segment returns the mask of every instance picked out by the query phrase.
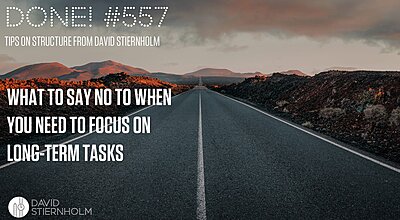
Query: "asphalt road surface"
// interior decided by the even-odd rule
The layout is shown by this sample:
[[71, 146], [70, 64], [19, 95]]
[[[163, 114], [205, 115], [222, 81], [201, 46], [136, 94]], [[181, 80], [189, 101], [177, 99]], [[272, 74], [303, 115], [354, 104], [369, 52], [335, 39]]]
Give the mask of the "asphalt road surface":
[[[152, 125], [152, 134], [135, 135], [131, 134], [90, 134], [71, 143], [120, 143], [124, 145], [124, 162], [48, 162], [42, 161], [35, 163], [20, 162], [0, 169], [0, 219], [12, 219], [7, 209], [9, 201], [16, 196], [22, 196], [29, 200], [34, 199], [58, 199], [62, 207], [83, 207], [92, 208], [93, 216], [73, 216], [88, 219], [271, 219], [400, 219], [400, 173], [368, 159], [347, 151], [324, 140], [275, 119], [243, 104], [201, 87], [198, 87], [173, 99], [172, 106], [150, 107], [135, 115], [151, 115]], [[28, 213], [27, 219], [35, 217]]]

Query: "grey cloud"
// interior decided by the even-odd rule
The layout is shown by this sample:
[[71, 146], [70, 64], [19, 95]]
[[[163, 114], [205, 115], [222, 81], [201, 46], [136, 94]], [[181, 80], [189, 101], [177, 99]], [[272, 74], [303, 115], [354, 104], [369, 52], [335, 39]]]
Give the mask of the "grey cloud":
[[[181, 40], [196, 44], [207, 39], [218, 39], [227, 34], [242, 32], [254, 33], [261, 32], [278, 33], [289, 36], [306, 36], [317, 39], [335, 37], [346, 39], [360, 39], [370, 41], [383, 41], [389, 46], [399, 46], [400, 34], [400, 15], [398, 11], [400, 7], [400, 0], [327, 0], [323, 1], [307, 0], [232, 0], [228, 1], [220, 0], [191, 0], [179, 1], [165, 0], [161, 1], [155, 0], [145, 0], [131, 1], [127, 0], [111, 1], [100, 1], [88, 0], [83, 2], [79, 0], [34, 0], [30, 4], [34, 5], [53, 6], [62, 8], [67, 5], [91, 5], [95, 7], [97, 13], [95, 15], [96, 21], [101, 23], [107, 6], [129, 6], [166, 5], [171, 7], [165, 21], [165, 26], [182, 34]], [[14, 1], [17, 5], [27, 1]], [[124, 28], [117, 31], [128, 31]]]
[[209, 50], [213, 51], [228, 52], [237, 52], [242, 51], [248, 48], [248, 46], [244, 45], [233, 45], [223, 44], [210, 48]]
[[164, 63], [164, 66], [170, 66], [168, 67], [173, 66], [177, 66], [180, 64], [176, 62], [170, 62], [168, 63]]
[[3, 63], [14, 62], [15, 60], [14, 58], [9, 56], [5, 54], [0, 54], [0, 65]]
[[9, 56], [5, 54], [0, 54], [0, 74], [3, 74], [13, 70], [24, 65], [24, 63], [20, 63], [15, 60], [14, 58]]

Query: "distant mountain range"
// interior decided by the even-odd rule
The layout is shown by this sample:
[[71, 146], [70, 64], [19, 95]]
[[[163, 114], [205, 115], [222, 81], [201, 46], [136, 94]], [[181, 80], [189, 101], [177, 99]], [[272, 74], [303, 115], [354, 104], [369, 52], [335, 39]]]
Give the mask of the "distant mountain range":
[[23, 80], [34, 78], [58, 78], [75, 72], [77, 71], [67, 67], [60, 63], [54, 62], [52, 63], [46, 63], [36, 64], [24, 66], [6, 74], [1, 77], [4, 78], [11, 78]]
[[[259, 72], [251, 73], [238, 73], [227, 69], [205, 68], [192, 72], [181, 75], [159, 72], [151, 73], [141, 68], [134, 67], [109, 60], [101, 62], [93, 62], [80, 66], [68, 67], [58, 62], [44, 63], [29, 65], [19, 68], [4, 75], [0, 76], [0, 78], [11, 78], [25, 80], [35, 78], [57, 78], [63, 80], [68, 80], [72, 81], [85, 80], [102, 77], [111, 73], [118, 73], [123, 72], [130, 75], [139, 76], [143, 76], [143, 75], [174, 83], [179, 83], [183, 84], [188, 83], [197, 83], [199, 77], [202, 77], [204, 83], [228, 84], [240, 82], [244, 79], [256, 76], [268, 76], [273, 74], [264, 74]], [[281, 72], [281, 74], [290, 75], [306, 76], [307, 75], [298, 70], [288, 70], [290, 71]]]
[[204, 68], [193, 72], [187, 73], [186, 72], [185, 76], [204, 77], [231, 77], [246, 78], [253, 77], [257, 75], [266, 75], [264, 74], [259, 72], [251, 73], [237, 73], [227, 69], [206, 68]]
[[148, 74], [149, 72], [143, 69], [129, 66], [114, 61], [108, 60], [109, 61], [99, 62], [93, 62], [82, 66], [78, 66], [72, 67], [72, 69], [89, 72], [92, 73], [93, 77], [91, 78], [98, 78], [110, 74], [108, 73], [113, 73], [124, 72], [128, 74]]
[[85, 64], [86, 65], [72, 67], [70, 68], [60, 63], [55, 62], [49, 63], [44, 63], [29, 65], [19, 68], [4, 75], [0, 78], [9, 78], [20, 79], [25, 80], [35, 78], [58, 78], [64, 80], [86, 80], [94, 78], [99, 78], [109, 74], [110, 73], [115, 73], [124, 72], [128, 74], [148, 74], [149, 72], [140, 68], [136, 68], [113, 61], [109, 60], [102, 62], [96, 62]]
[[280, 72], [280, 74], [287, 75], [293, 75], [302, 76], [306, 77], [304, 76], [310, 76], [304, 73], [299, 70], [287, 70], [289, 71]]

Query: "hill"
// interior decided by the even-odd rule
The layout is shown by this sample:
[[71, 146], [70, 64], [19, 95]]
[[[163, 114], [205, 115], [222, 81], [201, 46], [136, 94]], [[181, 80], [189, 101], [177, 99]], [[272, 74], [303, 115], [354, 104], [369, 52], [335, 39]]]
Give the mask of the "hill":
[[47, 63], [42, 63], [24, 66], [6, 74], [0, 77], [3, 79], [10, 78], [22, 80], [27, 80], [35, 78], [57, 78], [61, 80], [68, 80], [72, 81], [89, 80], [95, 78], [99, 78], [107, 75], [110, 73], [115, 73], [124, 72], [131, 75], [134, 74], [139, 74], [146, 75], [150, 73], [143, 69], [130, 66], [119, 63], [114, 61], [108, 60], [109, 61], [98, 62], [94, 62], [86, 64], [81, 66], [77, 66], [70, 68], [62, 64], [57, 62]]
[[289, 75], [304, 76], [302, 77], [308, 76], [308, 75], [299, 70], [287, 70], [289, 71], [280, 72], [280, 73], [285, 75]]
[[89, 79], [92, 78], [98, 78], [109, 74], [110, 73], [116, 73], [123, 72], [127, 74], [148, 74], [149, 72], [143, 69], [130, 66], [119, 63], [114, 61], [108, 60], [107, 61], [99, 62], [93, 62], [80, 66], [78, 66], [72, 67], [72, 69], [90, 73], [91, 75]]
[[34, 78], [57, 78], [67, 74], [81, 74], [85, 71], [78, 71], [71, 68], [67, 67], [60, 63], [56, 62], [51, 62], [53, 63], [41, 63], [37, 64], [29, 65], [19, 68], [4, 75], [0, 78], [11, 78], [23, 80]]
[[204, 68], [196, 71], [184, 74], [185, 76], [204, 77], [210, 76], [217, 77], [237, 77], [238, 75], [238, 74], [231, 71], [232, 70], [224, 69], [206, 68]]
[[[185, 84], [197, 84], [201, 76], [203, 83], [217, 85], [227, 85], [233, 83], [240, 83], [246, 78], [258, 76], [269, 76], [273, 74], [266, 75], [260, 72], [248, 73], [237, 73], [227, 69], [205, 68], [192, 72], [181, 75], [169, 73], [164, 73], [160, 72], [150, 73], [144, 69], [122, 64], [111, 60], [99, 62], [92, 62], [81, 66], [67, 67], [60, 63], [44, 63], [25, 66], [4, 75], [0, 77], [1, 78], [11, 78], [23, 80], [27, 80], [35, 78], [57, 78], [61, 80], [74, 81], [78, 81], [94, 79], [102, 77], [112, 73], [116, 73], [123, 72], [129, 75], [136, 76], [148, 76], [172, 83]], [[290, 75], [307, 76], [299, 70], [288, 70], [290, 71], [281, 72], [281, 74]]]
[[263, 74], [259, 72], [253, 73], [237, 73], [227, 69], [206, 68], [205, 68], [192, 72], [184, 74], [184, 76], [201, 77], [233, 77], [244, 78], [253, 77], [257, 75], [261, 75]]

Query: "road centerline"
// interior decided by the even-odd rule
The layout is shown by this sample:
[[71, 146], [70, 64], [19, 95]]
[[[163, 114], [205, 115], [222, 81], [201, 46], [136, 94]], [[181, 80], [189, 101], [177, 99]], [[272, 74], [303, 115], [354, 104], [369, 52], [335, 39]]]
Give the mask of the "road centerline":
[[201, 89], [199, 92], [199, 114], [198, 135], [198, 165], [197, 169], [198, 173], [197, 178], [197, 212], [196, 212], [198, 220], [205, 220], [206, 218], [206, 210], [205, 189], [205, 184], [204, 169], [203, 148], [202, 124], [202, 110], [201, 93]]

